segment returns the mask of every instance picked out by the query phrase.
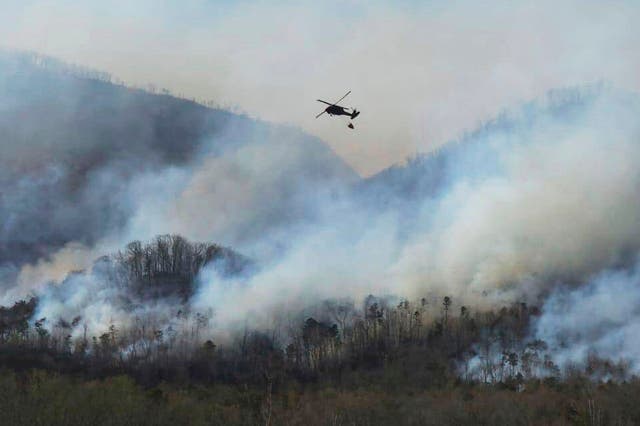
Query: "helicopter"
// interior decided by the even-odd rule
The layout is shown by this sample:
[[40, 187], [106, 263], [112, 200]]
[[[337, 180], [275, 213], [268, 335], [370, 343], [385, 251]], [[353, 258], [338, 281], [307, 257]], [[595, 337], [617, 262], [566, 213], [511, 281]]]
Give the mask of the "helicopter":
[[[322, 112], [315, 117], [318, 118], [325, 113], [326, 113], [332, 116], [337, 115], [344, 115], [349, 116], [351, 120], [355, 119], [360, 113], [360, 111], [358, 111], [354, 108], [343, 107], [338, 105], [337, 104], [348, 96], [352, 91], [348, 91], [344, 96], [334, 103], [330, 103], [323, 100], [317, 99], [317, 101], [325, 104], [329, 106]], [[349, 123], [348, 126], [349, 128], [354, 129], [353, 123]], [[351, 109], [351, 112], [346, 111]]]

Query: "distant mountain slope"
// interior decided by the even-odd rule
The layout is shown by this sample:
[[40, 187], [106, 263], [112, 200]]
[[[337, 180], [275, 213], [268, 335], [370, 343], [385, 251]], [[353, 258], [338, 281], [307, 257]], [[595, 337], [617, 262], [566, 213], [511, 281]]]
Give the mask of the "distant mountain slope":
[[536, 137], [541, 129], [547, 129], [551, 126], [562, 127], [567, 131], [574, 130], [584, 127], [585, 114], [598, 102], [608, 102], [613, 99], [616, 104], [627, 105], [625, 113], [640, 111], [640, 97], [632, 93], [614, 90], [599, 83], [599, 85], [552, 90], [544, 97], [503, 113], [494, 119], [487, 122], [474, 131], [463, 135], [460, 139], [449, 142], [434, 152], [415, 155], [402, 165], [394, 165], [358, 183], [356, 191], [360, 200], [370, 206], [381, 208], [407, 208], [416, 201], [421, 203], [430, 198], [436, 198], [445, 193], [451, 186], [463, 180], [474, 180], [500, 174], [501, 168], [499, 151], [517, 144], [528, 144]]
[[[79, 78], [72, 74], [37, 66], [26, 57], [5, 54], [0, 56], [0, 124], [3, 136], [3, 162], [15, 169], [47, 165], [60, 161], [74, 163], [74, 172], [81, 173], [109, 161], [126, 160], [136, 156], [144, 156], [145, 163], [152, 165], [169, 162], [178, 164], [190, 160], [201, 142], [203, 136], [220, 133], [225, 125], [234, 124], [240, 128], [254, 124], [249, 118], [235, 115], [221, 110], [213, 110], [193, 102], [164, 95], [156, 95], [95, 79]], [[79, 158], [85, 163], [77, 163]]]
[[[218, 109], [208, 108], [194, 102], [165, 95], [153, 94], [111, 83], [99, 73], [86, 73], [88, 79], [69, 71], [57, 61], [47, 58], [54, 66], [43, 64], [42, 58], [27, 54], [0, 52], [0, 264], [32, 261], [73, 240], [89, 245], [108, 234], [124, 227], [140, 194], [131, 194], [130, 185], [139, 175], [178, 169], [189, 172], [202, 165], [206, 158], [214, 158], [250, 145], [273, 146], [279, 157], [272, 161], [292, 176], [296, 174], [311, 187], [331, 181], [351, 181], [358, 176], [320, 140], [295, 129], [271, 125]], [[291, 188], [284, 188], [273, 197], [292, 192]], [[283, 151], [282, 144], [292, 148]]]

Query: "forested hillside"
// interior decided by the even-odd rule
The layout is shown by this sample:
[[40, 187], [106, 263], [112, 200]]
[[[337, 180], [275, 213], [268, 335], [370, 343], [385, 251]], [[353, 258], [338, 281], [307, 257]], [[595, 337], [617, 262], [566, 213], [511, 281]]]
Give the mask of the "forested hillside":
[[141, 424], [387, 424], [572, 424], [636, 424], [640, 419], [636, 405], [639, 380], [631, 375], [627, 364], [612, 362], [592, 354], [585, 365], [561, 368], [552, 361], [553, 350], [543, 341], [529, 337], [540, 311], [523, 303], [492, 310], [475, 311], [447, 297], [428, 296], [414, 302], [369, 296], [361, 307], [347, 301], [326, 301], [316, 308], [316, 317], [297, 317], [269, 326], [247, 323], [244, 329], [219, 342], [209, 339], [213, 319], [210, 313], [193, 312], [182, 301], [197, 268], [223, 264], [224, 274], [242, 274], [251, 263], [231, 251], [212, 245], [188, 244], [178, 237], [160, 237], [150, 244], [131, 243], [124, 252], [99, 260], [94, 267], [106, 279], [118, 281], [123, 305], [159, 303], [163, 299], [175, 302], [168, 327], [143, 315], [128, 325], [109, 325], [107, 332], [90, 337], [83, 318], [39, 318], [38, 300], [22, 301], [0, 309], [0, 366], [5, 370], [0, 385], [0, 409], [13, 424], [63, 423], [68, 424], [109, 424], [114, 421]]

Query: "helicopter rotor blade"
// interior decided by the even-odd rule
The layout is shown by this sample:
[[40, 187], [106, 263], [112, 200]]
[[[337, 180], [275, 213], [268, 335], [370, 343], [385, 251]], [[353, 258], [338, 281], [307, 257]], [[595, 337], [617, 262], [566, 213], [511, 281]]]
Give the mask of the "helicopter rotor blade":
[[336, 105], [345, 98], [351, 93], [351, 90], [349, 90], [345, 95], [333, 104], [334, 105]]
[[316, 120], [318, 118], [326, 112], [326, 110], [323, 111], [319, 114], [316, 116]]
[[318, 99], [317, 100], [317, 101], [331, 106], [331, 105], [335, 105], [328, 102]]

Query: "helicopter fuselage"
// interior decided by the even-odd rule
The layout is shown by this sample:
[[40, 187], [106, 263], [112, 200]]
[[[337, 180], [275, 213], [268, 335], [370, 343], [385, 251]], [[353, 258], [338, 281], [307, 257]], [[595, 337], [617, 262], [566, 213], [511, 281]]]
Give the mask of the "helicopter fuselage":
[[345, 108], [337, 105], [331, 105], [325, 109], [326, 112], [331, 115], [351, 115], [350, 113], [345, 110]]

